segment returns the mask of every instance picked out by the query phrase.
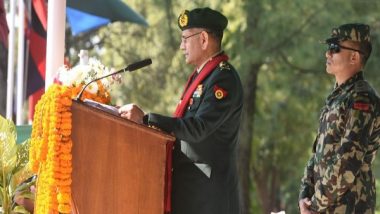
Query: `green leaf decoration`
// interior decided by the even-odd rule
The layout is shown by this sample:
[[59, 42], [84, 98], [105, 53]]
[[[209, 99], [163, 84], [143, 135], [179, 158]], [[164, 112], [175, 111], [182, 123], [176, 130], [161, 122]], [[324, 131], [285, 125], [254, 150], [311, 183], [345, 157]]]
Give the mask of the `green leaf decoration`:
[[17, 156], [16, 135], [16, 130], [15, 126], [12, 121], [7, 120], [2, 117], [0, 117], [0, 166], [2, 175], [2, 179], [7, 178], [9, 178], [9, 174], [14, 168], [16, 164], [17, 160]]
[[35, 184], [35, 179], [31, 179], [24, 182], [17, 186], [24, 179], [31, 174], [27, 168], [29, 152], [29, 139], [20, 144], [16, 144], [17, 136], [16, 127], [12, 121], [4, 118], [0, 115], [0, 193], [1, 209], [0, 213], [6, 214], [21, 213], [29, 213], [26, 209], [21, 206], [16, 205], [13, 199], [16, 192], [22, 197], [33, 199], [34, 195], [30, 191], [30, 186]]
[[29, 214], [31, 213], [27, 211], [24, 207], [20, 206], [16, 206], [13, 211], [13, 213], [22, 214]]

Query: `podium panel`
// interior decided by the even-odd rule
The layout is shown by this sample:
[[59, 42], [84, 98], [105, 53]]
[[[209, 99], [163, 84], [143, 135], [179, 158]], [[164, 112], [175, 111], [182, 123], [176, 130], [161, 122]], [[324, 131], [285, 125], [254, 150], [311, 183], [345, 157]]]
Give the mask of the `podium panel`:
[[168, 156], [167, 151], [172, 152], [167, 148], [175, 141], [174, 137], [150, 128], [110, 114], [78, 102], [73, 102], [72, 109], [72, 134], [73, 144], [72, 153], [73, 157], [72, 188], [72, 195], [76, 210], [80, 214], [86, 213], [99, 214], [126, 214], [161, 214], [165, 213], [165, 193], [168, 180], [167, 168]]

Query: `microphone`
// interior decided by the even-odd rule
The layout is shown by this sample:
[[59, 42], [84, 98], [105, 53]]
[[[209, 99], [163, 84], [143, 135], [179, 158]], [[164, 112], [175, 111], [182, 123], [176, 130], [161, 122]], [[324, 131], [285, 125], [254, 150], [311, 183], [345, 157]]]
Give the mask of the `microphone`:
[[82, 89], [75, 99], [77, 101], [81, 101], [80, 99], [86, 88], [86, 87], [92, 83], [107, 77], [121, 73], [127, 71], [131, 72], [152, 64], [152, 60], [149, 58], [141, 61], [140, 61], [130, 64], [126, 67], [122, 69], [104, 76], [97, 78], [87, 83]]

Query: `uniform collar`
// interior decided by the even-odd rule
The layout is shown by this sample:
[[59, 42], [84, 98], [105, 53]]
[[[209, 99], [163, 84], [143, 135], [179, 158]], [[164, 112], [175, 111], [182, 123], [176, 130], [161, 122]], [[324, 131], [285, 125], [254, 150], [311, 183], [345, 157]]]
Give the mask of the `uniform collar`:
[[219, 55], [224, 52], [222, 51], [224, 50], [221, 50], [211, 56], [210, 58], [205, 61], [202, 65], [197, 68], [197, 73], [200, 73], [201, 71], [207, 63], [207, 62], [211, 61], [214, 57]]
[[363, 80], [364, 78], [364, 76], [363, 71], [359, 71], [343, 83], [340, 85], [339, 85], [336, 83], [335, 82], [334, 90], [336, 90], [340, 88], [340, 89], [345, 90], [349, 89], [353, 84], [359, 80]]
[[343, 83], [340, 85], [339, 86], [336, 82], [335, 84], [333, 92], [328, 96], [327, 101], [328, 101], [336, 97], [340, 94], [345, 91], [349, 91], [354, 85], [357, 81], [365, 79], [364, 78], [364, 76], [363, 71], [359, 71], [359, 72], [355, 74]]

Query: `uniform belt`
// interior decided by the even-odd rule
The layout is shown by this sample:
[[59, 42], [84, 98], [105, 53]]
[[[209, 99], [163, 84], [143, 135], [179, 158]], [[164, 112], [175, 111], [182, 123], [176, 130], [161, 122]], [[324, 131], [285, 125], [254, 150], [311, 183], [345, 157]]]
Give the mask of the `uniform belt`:
[[181, 140], [181, 152], [185, 154], [193, 163], [196, 167], [202, 171], [208, 178], [210, 178], [212, 169], [210, 165], [206, 163], [201, 162], [193, 150], [192, 151], [190, 144], [185, 141]]

